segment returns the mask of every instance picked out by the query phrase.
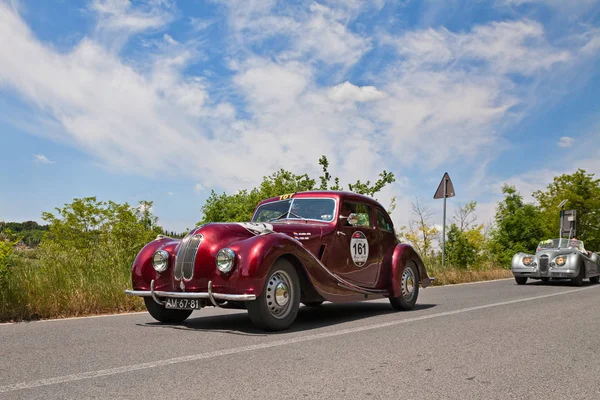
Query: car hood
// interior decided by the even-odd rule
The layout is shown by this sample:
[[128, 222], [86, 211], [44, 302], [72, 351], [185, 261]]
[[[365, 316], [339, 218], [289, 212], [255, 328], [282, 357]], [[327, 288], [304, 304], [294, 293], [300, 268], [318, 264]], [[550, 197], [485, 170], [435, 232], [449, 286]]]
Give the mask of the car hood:
[[543, 255], [547, 255], [549, 258], [553, 258], [558, 256], [561, 255], [576, 254], [580, 253], [576, 250], [572, 249], [550, 249], [546, 250], [543, 250], [536, 253], [535, 256], [539, 258], [539, 257]]
[[191, 234], [202, 234], [209, 242], [216, 243], [233, 242], [246, 239], [255, 236], [269, 234], [274, 232], [287, 235], [301, 242], [311, 241], [313, 243], [316, 241], [320, 242], [323, 236], [333, 228], [328, 223], [312, 222], [307, 223], [305, 222], [287, 222], [267, 223], [241, 222], [211, 223], [196, 228]]

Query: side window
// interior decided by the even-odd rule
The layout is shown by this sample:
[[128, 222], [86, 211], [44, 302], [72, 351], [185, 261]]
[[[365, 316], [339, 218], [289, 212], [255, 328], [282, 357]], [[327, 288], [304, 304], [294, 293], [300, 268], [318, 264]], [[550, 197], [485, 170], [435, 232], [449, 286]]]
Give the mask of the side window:
[[[350, 214], [353, 213], [357, 215], [358, 223], [353, 226], [360, 227], [373, 228], [372, 213], [371, 207], [365, 204], [357, 203], [343, 202], [340, 215], [346, 217]], [[342, 226], [351, 226], [346, 219], [346, 221]]]
[[387, 231], [393, 233], [394, 233], [393, 227], [391, 222], [384, 212], [377, 208], [376, 213], [377, 226], [380, 230]]

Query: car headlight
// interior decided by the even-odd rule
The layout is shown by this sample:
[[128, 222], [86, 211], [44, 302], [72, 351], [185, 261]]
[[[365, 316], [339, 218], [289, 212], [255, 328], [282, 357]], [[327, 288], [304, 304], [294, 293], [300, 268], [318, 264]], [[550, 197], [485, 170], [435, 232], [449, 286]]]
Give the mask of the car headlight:
[[233, 269], [235, 260], [235, 252], [228, 248], [222, 248], [218, 253], [216, 259], [216, 265], [219, 271], [226, 273], [230, 272]]
[[566, 261], [566, 258], [562, 256], [560, 256], [555, 259], [555, 263], [559, 266], [561, 266], [565, 265]]
[[527, 266], [528, 266], [532, 263], [533, 259], [532, 257], [528, 256], [522, 259], [523, 264]]
[[154, 253], [152, 260], [152, 264], [154, 269], [158, 272], [164, 272], [168, 267], [168, 263], [169, 255], [166, 251], [162, 250], [159, 250]]

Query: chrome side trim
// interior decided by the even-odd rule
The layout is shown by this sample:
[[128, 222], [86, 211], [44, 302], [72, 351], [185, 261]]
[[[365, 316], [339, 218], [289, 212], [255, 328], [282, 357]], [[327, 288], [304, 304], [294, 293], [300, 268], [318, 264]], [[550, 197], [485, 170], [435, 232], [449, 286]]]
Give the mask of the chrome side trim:
[[[152, 290], [148, 291], [125, 290], [126, 295], [145, 297], [151, 297], [176, 298], [199, 299], [211, 299], [208, 292], [176, 292], [156, 291]], [[235, 294], [215, 293], [211, 291], [212, 298], [216, 300], [233, 301], [249, 301], [256, 300], [256, 294]], [[151, 283], [151, 289], [153, 289], [153, 283]]]
[[389, 294], [389, 290], [384, 290], [364, 288], [360, 286], [350, 283], [328, 269], [314, 254], [304, 247], [300, 241], [288, 236], [288, 238], [292, 240], [301, 245], [300, 248], [317, 262], [320, 267], [334, 279], [337, 281], [338, 285], [347, 289], [354, 291], [358, 293], [369, 295], [382, 295]]

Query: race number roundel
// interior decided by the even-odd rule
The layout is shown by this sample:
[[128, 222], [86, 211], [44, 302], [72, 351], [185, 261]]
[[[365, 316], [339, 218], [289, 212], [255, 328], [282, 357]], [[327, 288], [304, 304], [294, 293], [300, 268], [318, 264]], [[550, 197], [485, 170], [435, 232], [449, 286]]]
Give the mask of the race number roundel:
[[353, 262], [359, 267], [363, 266], [366, 262], [368, 258], [369, 249], [369, 245], [366, 237], [363, 232], [359, 231], [353, 233], [350, 244], [350, 250]]

